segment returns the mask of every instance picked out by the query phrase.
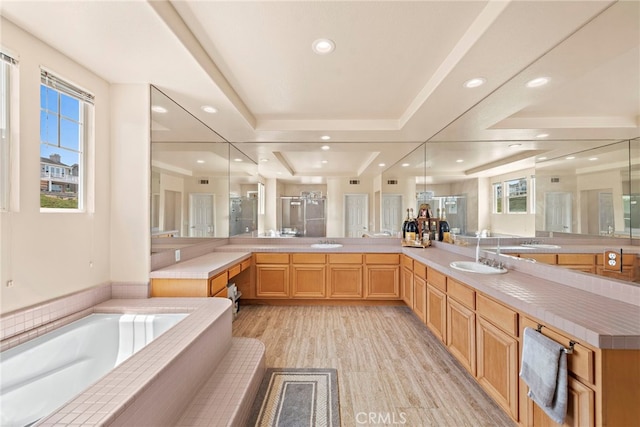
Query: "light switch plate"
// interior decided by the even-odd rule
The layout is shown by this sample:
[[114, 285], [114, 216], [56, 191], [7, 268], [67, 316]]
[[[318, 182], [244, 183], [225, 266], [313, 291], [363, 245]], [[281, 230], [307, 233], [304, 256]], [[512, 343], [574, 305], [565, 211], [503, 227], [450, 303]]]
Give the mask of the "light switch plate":
[[176, 250], [175, 251], [175, 261], [178, 262], [180, 261], [181, 257], [180, 250], [178, 249]]

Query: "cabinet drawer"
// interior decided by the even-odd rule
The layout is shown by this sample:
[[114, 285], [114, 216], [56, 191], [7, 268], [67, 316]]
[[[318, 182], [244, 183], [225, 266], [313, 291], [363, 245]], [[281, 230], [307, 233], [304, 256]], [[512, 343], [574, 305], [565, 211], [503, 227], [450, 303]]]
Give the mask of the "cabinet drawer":
[[595, 254], [557, 254], [557, 264], [562, 265], [593, 265], [595, 262]]
[[427, 268], [425, 265], [415, 261], [413, 270], [415, 275], [421, 278], [426, 280], [427, 278]]
[[[584, 382], [595, 384], [594, 355], [594, 351], [581, 345], [576, 342], [573, 353], [567, 356], [567, 369]], [[546, 327], [542, 327], [541, 333], [568, 348], [570, 344], [571, 339], [560, 333]], [[522, 329], [529, 327], [533, 329], [537, 328], [538, 323], [528, 318], [523, 318], [522, 325]]]
[[402, 258], [402, 266], [410, 270], [413, 270], [414, 266], [414, 260], [411, 258], [405, 255], [403, 255]]
[[255, 259], [257, 264], [289, 264], [289, 254], [281, 253], [255, 253]]
[[362, 254], [347, 253], [345, 254], [328, 254], [330, 264], [362, 264]]
[[549, 264], [557, 264], [557, 254], [541, 253], [520, 253], [520, 257], [524, 258], [533, 259], [539, 262]]
[[249, 258], [241, 262], [241, 271], [245, 271], [247, 269], [251, 266], [251, 259]]
[[223, 289], [225, 289], [228, 281], [227, 271], [223, 273], [218, 275], [214, 277], [209, 279], [209, 295], [213, 296], [219, 293]]
[[242, 268], [240, 263], [238, 264], [237, 264], [228, 269], [228, 277], [230, 278], [234, 277], [242, 271]]
[[400, 265], [400, 254], [365, 254], [365, 260], [366, 264], [393, 264]]
[[480, 294], [476, 296], [477, 313], [495, 325], [513, 336], [518, 336], [518, 313]]
[[326, 261], [326, 255], [321, 253], [292, 253], [292, 264], [324, 264]]
[[427, 279], [428, 283], [435, 287], [443, 292], [447, 292], [447, 276], [442, 273], [427, 266]]
[[447, 294], [449, 296], [465, 306], [471, 309], [475, 309], [475, 291], [467, 286], [451, 278], [448, 278]]

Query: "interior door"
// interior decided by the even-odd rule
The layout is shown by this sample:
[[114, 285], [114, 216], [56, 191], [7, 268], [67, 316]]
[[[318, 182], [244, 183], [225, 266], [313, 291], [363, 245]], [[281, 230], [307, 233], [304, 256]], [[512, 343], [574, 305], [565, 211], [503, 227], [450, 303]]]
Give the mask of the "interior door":
[[368, 194], [352, 194], [350, 195], [345, 195], [345, 204], [344, 202], [345, 211], [344, 215], [345, 219], [345, 237], [361, 237], [363, 233], [367, 231], [368, 211]]
[[402, 207], [402, 195], [390, 194], [385, 194], [382, 196], [381, 219], [381, 224], [380, 231], [389, 231], [394, 237], [400, 230], [403, 222]]
[[545, 230], [550, 231], [570, 233], [572, 232], [571, 221], [572, 216], [571, 193], [565, 192], [547, 192], [545, 195]]
[[206, 193], [192, 193], [188, 196], [190, 201], [189, 208], [190, 215], [189, 218], [189, 237], [210, 237], [215, 236], [214, 219], [214, 195]]

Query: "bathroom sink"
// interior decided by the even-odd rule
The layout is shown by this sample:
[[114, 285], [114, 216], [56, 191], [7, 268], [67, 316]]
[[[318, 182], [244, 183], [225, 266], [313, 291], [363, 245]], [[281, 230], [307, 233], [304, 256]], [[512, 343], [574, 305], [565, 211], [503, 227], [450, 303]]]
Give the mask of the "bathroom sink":
[[552, 244], [541, 244], [534, 243], [530, 244], [521, 244], [521, 246], [526, 248], [543, 249], [556, 249], [560, 248], [560, 246]]
[[507, 273], [507, 269], [494, 267], [476, 262], [472, 261], [456, 261], [450, 263], [450, 267], [461, 271], [468, 272], [483, 274], [502, 274]]
[[311, 247], [314, 248], [331, 249], [335, 248], [339, 248], [343, 246], [342, 244], [336, 243], [314, 243], [316, 244], [311, 244]]

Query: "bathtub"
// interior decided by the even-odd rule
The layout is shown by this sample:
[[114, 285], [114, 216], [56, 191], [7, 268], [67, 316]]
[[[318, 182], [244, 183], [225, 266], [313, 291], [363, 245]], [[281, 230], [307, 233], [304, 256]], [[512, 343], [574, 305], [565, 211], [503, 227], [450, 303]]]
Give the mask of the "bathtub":
[[29, 425], [46, 416], [88, 387], [186, 317], [187, 313], [164, 313], [160, 314], [92, 314], [49, 333], [0, 353], [0, 409], [0, 426], [22, 426]]

